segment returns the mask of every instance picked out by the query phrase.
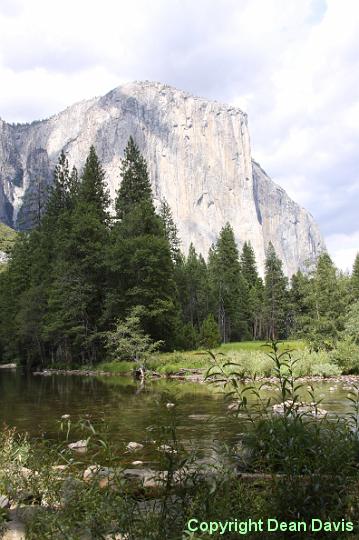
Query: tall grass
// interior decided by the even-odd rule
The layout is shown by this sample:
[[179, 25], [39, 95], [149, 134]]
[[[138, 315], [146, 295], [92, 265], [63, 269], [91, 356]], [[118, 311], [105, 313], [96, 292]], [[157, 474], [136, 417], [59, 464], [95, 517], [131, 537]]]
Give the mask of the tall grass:
[[[270, 343], [263, 341], [246, 341], [242, 342], [233, 342], [222, 344], [218, 350], [222, 352], [243, 351], [270, 351], [271, 347]], [[300, 350], [305, 349], [307, 345], [304, 340], [286, 341], [279, 343], [279, 347], [281, 350], [290, 349]]]
[[[270, 377], [275, 375], [273, 364], [267, 354], [270, 350], [270, 345], [265, 342], [240, 342], [222, 345], [215, 353], [219, 355], [223, 355], [227, 362], [235, 362], [243, 375], [249, 377], [255, 375], [259, 377]], [[315, 352], [308, 349], [304, 341], [288, 341], [278, 345], [280, 351], [287, 349], [295, 349], [294, 356], [299, 359], [296, 365], [296, 376], [317, 376], [326, 377], [339, 376], [342, 372], [342, 363], [338, 362], [335, 354], [324, 351]], [[186, 375], [193, 370], [199, 370], [204, 372], [211, 367], [211, 361], [207, 351], [203, 350], [190, 351], [167, 353], [161, 353], [153, 355], [146, 362], [147, 369], [163, 375], [181, 374]], [[98, 365], [97, 370], [115, 373], [129, 373], [133, 370], [134, 364], [130, 362], [105, 362]], [[346, 365], [350, 364], [349, 357]]]

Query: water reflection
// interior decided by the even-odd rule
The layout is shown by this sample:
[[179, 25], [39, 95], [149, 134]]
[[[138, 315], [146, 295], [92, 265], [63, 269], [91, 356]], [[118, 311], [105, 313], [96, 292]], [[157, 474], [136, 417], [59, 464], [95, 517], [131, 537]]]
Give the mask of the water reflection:
[[[213, 451], [214, 441], [219, 440], [228, 444], [234, 443], [243, 429], [239, 420], [229, 416], [227, 412], [227, 404], [221, 396], [214, 392], [213, 388], [203, 384], [160, 380], [148, 383], [142, 391], [138, 394], [138, 385], [131, 379], [124, 377], [105, 377], [101, 378], [63, 375], [37, 376], [19, 371], [10, 371], [0, 370], [0, 421], [36, 437], [43, 435], [49, 438], [59, 438], [59, 418], [65, 414], [70, 414], [73, 422], [88, 415], [94, 422], [103, 422], [108, 426], [109, 436], [112, 442], [122, 448], [130, 441], [137, 441], [145, 444], [141, 459], [152, 461], [157, 444], [152, 441], [158, 434], [156, 427], [168, 425], [175, 414], [179, 440], [187, 446], [199, 448], [209, 456]], [[323, 400], [321, 406], [330, 411], [342, 413], [349, 409], [349, 404], [346, 399], [348, 386], [324, 382], [316, 385], [316, 395]], [[176, 406], [172, 411], [165, 407], [166, 402], [176, 402]], [[123, 455], [124, 462], [132, 458]]]

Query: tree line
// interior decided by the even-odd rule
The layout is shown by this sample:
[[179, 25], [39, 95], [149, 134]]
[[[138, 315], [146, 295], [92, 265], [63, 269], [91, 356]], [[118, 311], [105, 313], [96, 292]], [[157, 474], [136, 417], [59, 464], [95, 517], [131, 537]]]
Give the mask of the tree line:
[[105, 174], [94, 147], [90, 149], [81, 176], [74, 167], [71, 171], [65, 153], [60, 155], [42, 213], [37, 207], [36, 225], [33, 229], [19, 234], [6, 269], [0, 276], [0, 353], [5, 361], [16, 359], [27, 366], [70, 366], [96, 363], [106, 356], [105, 336], [114, 331], [119, 323], [135, 313], [143, 331], [166, 350], [213, 347], [222, 342], [255, 339], [285, 338], [291, 335], [306, 336], [315, 347], [330, 346], [342, 331], [347, 306], [359, 297], [359, 261], [358, 257], [351, 277], [339, 274], [327, 253], [320, 255], [315, 271], [308, 275], [298, 272], [289, 283], [282, 270], [282, 264], [271, 243], [267, 248], [264, 280], [259, 276], [253, 249], [247, 241], [239, 252], [231, 225], [227, 223], [222, 229], [206, 260], [191, 245], [186, 255], [182, 253], [177, 228], [168, 203], [164, 200], [156, 213], [146, 162], [131, 137], [126, 147], [120, 170], [122, 181], [116, 195], [114, 216], [109, 213], [110, 199], [105, 180]]

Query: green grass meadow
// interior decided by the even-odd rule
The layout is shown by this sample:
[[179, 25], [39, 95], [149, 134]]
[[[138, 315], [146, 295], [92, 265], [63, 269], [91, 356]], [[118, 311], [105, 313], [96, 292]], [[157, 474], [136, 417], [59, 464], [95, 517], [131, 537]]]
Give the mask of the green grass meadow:
[[[223, 344], [213, 352], [220, 363], [229, 361], [237, 363], [241, 370], [245, 375], [272, 376], [272, 361], [267, 354], [270, 349], [268, 343], [261, 341], [248, 341]], [[184, 375], [191, 370], [206, 370], [212, 365], [213, 359], [207, 350], [196, 350], [194, 351], [176, 351], [169, 353], [161, 353], [152, 355], [146, 362], [147, 369], [157, 372], [163, 375], [173, 375], [183, 371]], [[312, 366], [327, 364], [326, 359], [322, 354], [309, 353], [306, 342], [298, 340], [281, 342], [279, 346], [281, 351], [288, 350], [293, 351], [293, 355], [302, 357], [297, 368], [301, 375], [317, 374], [319, 368], [312, 369]], [[114, 373], [122, 373], [131, 372], [134, 366], [133, 362], [121, 361], [102, 362], [97, 366], [98, 370]], [[328, 373], [332, 370], [328, 369]]]

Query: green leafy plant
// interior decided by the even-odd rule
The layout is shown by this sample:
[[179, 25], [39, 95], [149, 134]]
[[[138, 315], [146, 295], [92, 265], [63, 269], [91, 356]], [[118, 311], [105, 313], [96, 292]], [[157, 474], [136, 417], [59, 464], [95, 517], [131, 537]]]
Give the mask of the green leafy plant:
[[[354, 493], [358, 477], [357, 459], [359, 447], [357, 433], [357, 417], [358, 405], [357, 394], [350, 396], [355, 409], [349, 421], [341, 418], [329, 418], [326, 412], [321, 408], [312, 388], [306, 391], [295, 374], [298, 358], [293, 358], [291, 350], [280, 351], [278, 342], [273, 341], [268, 356], [273, 364], [273, 371], [276, 377], [275, 381], [271, 382], [272, 396], [266, 399], [262, 391], [263, 386], [253, 376], [250, 384], [241, 384], [242, 369], [234, 362], [221, 364], [213, 354], [213, 366], [207, 371], [207, 378], [213, 383], [220, 384], [231, 403], [230, 408], [233, 414], [244, 416], [248, 422], [248, 429], [243, 438], [242, 443], [251, 456], [249, 468], [256, 475], [269, 475], [267, 479], [271, 496], [272, 514], [287, 520], [312, 515], [324, 518], [350, 516], [357, 503]], [[303, 395], [307, 395], [307, 400], [303, 402]]]
[[130, 315], [123, 321], [119, 320], [114, 331], [106, 333], [107, 347], [118, 360], [130, 360], [144, 364], [149, 355], [153, 353], [159, 349], [163, 342], [161, 341], [154, 342], [149, 335], [145, 334], [141, 326], [141, 316], [142, 310], [141, 306], [136, 306], [132, 310]]

